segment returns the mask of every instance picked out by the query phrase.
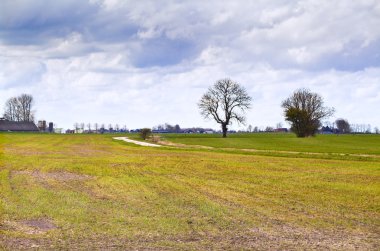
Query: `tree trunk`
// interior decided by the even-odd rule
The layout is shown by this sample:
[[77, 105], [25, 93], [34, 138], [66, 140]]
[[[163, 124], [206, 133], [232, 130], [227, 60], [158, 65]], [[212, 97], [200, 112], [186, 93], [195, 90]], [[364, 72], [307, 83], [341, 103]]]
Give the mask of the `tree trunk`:
[[226, 138], [227, 136], [227, 129], [228, 131], [227, 126], [226, 124], [222, 124], [222, 126], [223, 138]]

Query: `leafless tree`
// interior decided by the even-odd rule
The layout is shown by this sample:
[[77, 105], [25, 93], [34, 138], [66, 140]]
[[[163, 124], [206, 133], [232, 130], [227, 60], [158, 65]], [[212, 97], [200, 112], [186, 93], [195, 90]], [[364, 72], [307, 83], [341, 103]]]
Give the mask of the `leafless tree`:
[[95, 132], [98, 133], [99, 126], [98, 123], [96, 123], [94, 124], [95, 130]]
[[274, 130], [274, 128], [270, 126], [268, 126], [265, 128], [265, 132], [273, 132]]
[[[210, 118], [214, 119], [217, 123], [221, 124], [223, 134], [223, 138], [227, 136], [228, 127], [233, 121], [237, 121], [239, 123], [245, 124], [245, 117], [243, 114], [246, 110], [250, 108], [252, 98], [249, 96], [244, 87], [241, 86], [237, 83], [229, 79], [222, 79], [217, 81], [213, 86], [209, 88], [207, 92], [203, 95], [198, 104], [198, 106], [204, 118]], [[241, 113], [237, 112], [240, 111]]]
[[296, 133], [297, 137], [301, 137], [314, 136], [321, 124], [321, 119], [331, 116], [334, 112], [334, 108], [329, 108], [324, 106], [323, 98], [317, 93], [313, 93], [306, 89], [299, 89], [294, 92], [291, 96], [282, 102], [282, 106], [284, 109], [285, 119], [291, 123], [291, 130]]
[[5, 118], [11, 121], [34, 121], [34, 112], [32, 111], [33, 101], [33, 96], [28, 94], [21, 94], [21, 95], [17, 97], [13, 97], [7, 100], [5, 107], [4, 118]]
[[366, 128], [365, 133], [371, 133], [371, 125], [369, 124], [367, 124]]
[[350, 125], [347, 120], [343, 119], [340, 118], [335, 121], [336, 126], [339, 131], [339, 133], [344, 133], [342, 134], [348, 133], [352, 132], [351, 131]]
[[87, 124], [88, 132], [89, 133], [91, 133], [91, 123], [89, 123]]

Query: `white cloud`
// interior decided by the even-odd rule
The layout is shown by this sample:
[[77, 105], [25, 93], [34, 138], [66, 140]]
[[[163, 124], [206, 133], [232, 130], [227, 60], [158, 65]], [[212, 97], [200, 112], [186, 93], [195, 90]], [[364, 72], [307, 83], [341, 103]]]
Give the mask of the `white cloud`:
[[297, 88], [306, 87], [321, 94], [325, 98], [326, 104], [337, 109], [336, 116], [380, 126], [380, 120], [369, 107], [380, 106], [380, 18], [380, 3], [376, 1], [271, 1], [231, 1], [224, 3], [217, 1], [141, 1], [93, 0], [95, 1], [34, 2], [6, 1], [0, 17], [0, 110], [4, 100], [14, 95], [26, 92], [32, 93], [36, 98], [37, 118], [52, 120], [63, 127], [72, 127], [73, 122], [125, 123], [130, 127], [153, 126], [159, 123], [169, 122], [187, 126], [203, 125], [217, 127], [216, 123], [204, 121], [198, 113], [196, 103], [207, 87], [220, 78], [229, 77], [244, 85], [254, 100], [252, 110], [247, 113], [248, 123], [261, 126], [274, 125], [283, 120], [280, 103]]

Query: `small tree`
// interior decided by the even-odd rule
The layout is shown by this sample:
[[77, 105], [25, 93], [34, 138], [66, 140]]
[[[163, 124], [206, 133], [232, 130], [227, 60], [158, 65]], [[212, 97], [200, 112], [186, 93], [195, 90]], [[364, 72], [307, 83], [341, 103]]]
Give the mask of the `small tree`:
[[151, 129], [149, 128], [144, 128], [142, 129], [141, 129], [139, 133], [141, 138], [144, 140], [146, 140], [151, 134]]
[[91, 133], [91, 123], [89, 123], [87, 124], [88, 132], [89, 133]]
[[313, 93], [306, 89], [300, 89], [295, 91], [291, 96], [282, 102], [282, 106], [284, 109], [285, 119], [291, 123], [291, 130], [296, 133], [297, 137], [303, 137], [314, 136], [321, 124], [321, 119], [331, 116], [334, 112], [334, 109], [323, 106], [324, 103], [322, 98], [318, 93]]
[[351, 132], [350, 125], [347, 120], [343, 119], [337, 119], [335, 122], [336, 125], [338, 130], [339, 130], [339, 133], [344, 133], [342, 134], [349, 133]]
[[180, 126], [177, 124], [175, 126], [175, 133], [179, 133], [181, 130]]
[[74, 125], [75, 133], [78, 133], [79, 125], [79, 123], [75, 122]]
[[[217, 123], [221, 124], [223, 134], [223, 138], [227, 136], [228, 127], [234, 120], [240, 123], [245, 124], [245, 117], [242, 113], [246, 110], [250, 108], [252, 98], [248, 94], [245, 89], [237, 83], [229, 79], [222, 79], [217, 81], [213, 86], [209, 88], [207, 92], [203, 95], [198, 104], [198, 106], [204, 118], [213, 118]], [[241, 113], [238, 112], [239, 109]]]
[[274, 130], [274, 128], [270, 126], [268, 126], [265, 128], [265, 132], [273, 132]]

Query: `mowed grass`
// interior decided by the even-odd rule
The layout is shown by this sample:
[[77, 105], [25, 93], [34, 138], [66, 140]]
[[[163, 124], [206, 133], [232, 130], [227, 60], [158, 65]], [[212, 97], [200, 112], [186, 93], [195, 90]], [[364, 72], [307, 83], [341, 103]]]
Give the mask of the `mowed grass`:
[[[113, 140], [110, 135], [0, 134], [0, 227], [0, 247], [8, 249], [36, 248], [45, 249], [155, 249], [159, 250], [250, 249], [379, 249], [380, 211], [380, 162], [368, 160], [305, 158], [299, 158], [242, 154], [238, 151], [223, 152], [200, 149], [157, 148], [141, 147]], [[238, 137], [223, 139], [225, 145], [256, 144]], [[375, 144], [360, 154], [375, 153], [379, 146]], [[171, 140], [183, 143], [183, 139], [175, 135], [167, 135]], [[193, 144], [201, 145], [209, 140], [202, 138]], [[364, 146], [363, 138], [358, 137], [358, 146]], [[274, 144], [267, 148], [276, 149]]]
[[193, 145], [199, 145], [217, 148], [225, 148], [248, 149], [264, 150], [285, 151], [323, 153], [332, 153], [376, 155], [380, 155], [380, 134], [360, 134], [330, 135], [317, 135], [316, 137], [298, 138], [292, 133], [246, 133], [242, 134], [229, 134], [227, 138], [222, 138], [220, 134], [161, 134], [161, 137], [172, 142]]

